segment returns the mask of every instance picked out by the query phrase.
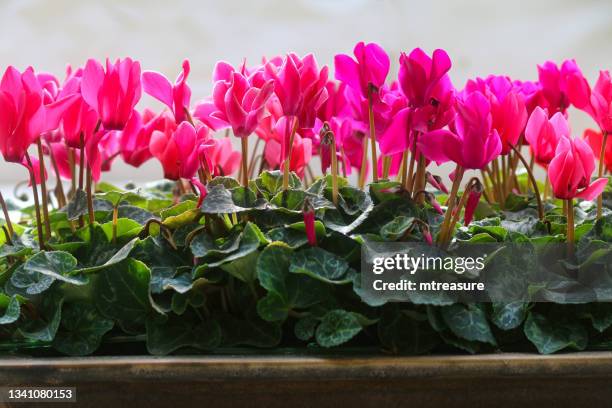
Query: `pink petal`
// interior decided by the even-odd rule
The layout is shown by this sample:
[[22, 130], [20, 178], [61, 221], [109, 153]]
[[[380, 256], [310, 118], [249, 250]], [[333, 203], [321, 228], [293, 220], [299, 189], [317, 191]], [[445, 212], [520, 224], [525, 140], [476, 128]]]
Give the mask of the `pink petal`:
[[608, 178], [599, 178], [594, 181], [586, 188], [577, 194], [575, 197], [590, 201], [594, 199], [600, 195], [604, 190], [608, 181]]
[[172, 85], [168, 79], [163, 75], [154, 71], [146, 71], [142, 73], [142, 84], [143, 88], [146, 93], [160, 101], [167, 106], [172, 109], [173, 105], [173, 100]]

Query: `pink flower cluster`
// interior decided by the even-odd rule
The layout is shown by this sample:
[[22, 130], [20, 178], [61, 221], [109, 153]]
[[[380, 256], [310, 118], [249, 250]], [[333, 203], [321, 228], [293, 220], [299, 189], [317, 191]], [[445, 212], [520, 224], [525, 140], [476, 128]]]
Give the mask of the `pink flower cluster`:
[[[422, 155], [426, 163], [454, 162], [461, 169], [485, 169], [492, 161], [527, 143], [537, 163], [547, 168], [555, 196], [565, 199], [577, 197], [591, 199], [601, 193], [606, 180], [590, 180], [596, 163], [592, 148], [604, 149], [607, 166], [612, 169], [612, 145], [602, 146], [602, 135], [612, 131], [612, 82], [608, 71], [601, 72], [595, 86], [591, 87], [574, 60], [565, 61], [560, 67], [549, 61], [537, 67], [538, 81], [518, 81], [502, 75], [469, 80], [463, 89], [457, 89], [450, 80], [451, 60], [444, 50], [437, 49], [430, 55], [418, 48], [400, 55], [398, 76], [389, 79], [390, 58], [379, 44], [357, 43], [351, 55], [335, 55], [333, 79], [327, 66], [320, 66], [312, 54], [301, 57], [293, 53], [264, 60], [259, 64], [234, 66], [222, 61], [214, 67], [212, 95], [194, 104], [188, 83], [190, 64], [186, 59], [175, 82], [154, 71], [142, 71], [139, 62], [127, 58], [103, 64], [91, 58], [82, 68], [68, 70], [63, 80], [29, 67], [22, 72], [8, 66], [0, 82], [0, 149], [6, 161], [27, 165], [28, 147], [40, 141], [63, 178], [74, 177], [74, 163], [83, 162], [97, 180], [119, 155], [126, 163], [137, 167], [153, 157], [161, 163], [165, 178], [195, 180], [201, 185], [210, 177], [235, 174], [247, 157], [233, 149], [231, 139], [214, 133], [227, 129], [237, 138], [258, 138], [264, 145], [257, 158], [260, 169], [279, 169], [288, 159], [290, 169], [302, 177], [313, 156], [321, 155], [322, 171], [327, 172], [331, 162], [329, 146], [321, 143], [323, 132], [333, 132], [336, 154], [343, 174], [367, 171], [364, 148], [365, 134], [373, 134], [380, 154], [377, 169], [389, 166], [387, 177], [399, 174], [403, 154]], [[570, 137], [567, 108], [572, 105], [590, 114], [603, 134], [591, 131], [585, 139]], [[135, 110], [143, 91], [168, 107], [160, 112]], [[249, 175], [255, 170], [250, 162]]]

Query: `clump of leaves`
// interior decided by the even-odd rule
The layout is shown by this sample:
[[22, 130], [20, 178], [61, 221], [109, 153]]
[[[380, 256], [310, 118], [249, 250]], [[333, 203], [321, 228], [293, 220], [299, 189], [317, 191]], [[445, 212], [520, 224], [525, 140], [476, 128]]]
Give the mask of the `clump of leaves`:
[[[78, 218], [86, 213], [83, 194], [76, 194], [66, 207], [50, 212], [49, 222], [53, 235], [43, 250], [38, 248], [35, 224], [27, 209], [11, 240], [0, 247], [0, 351], [52, 349], [67, 355], [90, 355], [103, 346], [106, 352], [122, 353], [124, 341], [143, 345], [150, 354], [203, 351], [239, 346], [256, 348], [293, 347], [326, 348], [346, 346], [415, 354], [449, 350], [474, 353], [479, 351], [529, 349], [548, 354], [565, 349], [612, 348], [612, 307], [607, 304], [565, 305], [518, 302], [507, 304], [449, 304], [436, 299], [424, 299], [417, 305], [405, 303], [372, 303], [361, 291], [359, 278], [361, 246], [365, 238], [376, 241], [423, 241], [420, 229], [411, 228], [421, 222], [437, 232], [441, 219], [433, 211], [416, 205], [406, 195], [388, 188], [389, 182], [375, 183], [365, 192], [339, 180], [338, 205], [333, 205], [330, 179], [323, 177], [304, 190], [295, 176], [290, 178], [290, 189], [283, 192], [280, 172], [264, 172], [246, 188], [227, 176], [214, 179], [200, 209], [189, 195], [175, 202], [170, 191], [154, 187], [128, 191], [104, 184], [94, 198], [95, 223], [79, 227]], [[544, 224], [526, 204], [500, 212], [483, 204], [477, 213], [477, 221], [454, 232], [460, 242], [486, 242], [559, 240], [565, 220], [550, 210]], [[588, 207], [577, 214], [578, 261], [609, 264], [610, 253], [598, 253], [598, 259], [580, 259], [582, 253], [604, 242], [612, 242], [612, 215], [594, 222]], [[310, 246], [301, 212], [305, 200], [314, 208], [317, 246]]]

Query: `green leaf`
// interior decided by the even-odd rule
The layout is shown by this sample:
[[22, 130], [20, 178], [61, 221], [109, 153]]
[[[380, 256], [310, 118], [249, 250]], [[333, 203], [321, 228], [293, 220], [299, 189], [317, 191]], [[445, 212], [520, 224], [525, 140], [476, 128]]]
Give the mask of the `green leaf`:
[[68, 220], [72, 221], [77, 219], [81, 216], [87, 214], [88, 210], [87, 201], [87, 193], [83, 190], [77, 189], [73, 198], [64, 209], [66, 213]]
[[453, 305], [442, 307], [441, 311], [443, 319], [453, 333], [459, 337], [471, 341], [477, 341], [497, 345], [484, 312], [478, 305], [474, 304], [463, 305], [461, 304], [453, 304]]
[[380, 235], [386, 240], [391, 241], [395, 241], [401, 238], [412, 226], [415, 218], [402, 215], [394, 218], [393, 220], [383, 226], [380, 230]]
[[147, 336], [147, 348], [148, 352], [154, 355], [167, 355], [181, 348], [188, 347], [204, 350], [210, 350], [218, 347], [221, 341], [221, 330], [217, 322], [213, 321], [207, 321], [203, 322], [185, 317], [170, 316], [166, 322], [160, 322], [154, 319], [149, 319], [146, 324]]
[[[7, 325], [13, 323], [19, 319], [20, 315], [20, 304], [17, 296], [13, 295], [8, 303], [7, 307], [3, 309], [4, 314], [0, 316], [0, 325]], [[0, 296], [9, 297], [4, 295], [0, 295]]]
[[317, 342], [320, 346], [328, 348], [340, 345], [348, 341], [357, 335], [363, 329], [355, 315], [344, 310], [336, 309], [326, 313], [316, 330], [316, 338]]
[[113, 328], [114, 324], [112, 320], [106, 319], [101, 315], [93, 305], [86, 303], [73, 303], [71, 304], [65, 304], [62, 311], [63, 317], [58, 331], [53, 342], [53, 347], [60, 352], [68, 355], [77, 356], [83, 356], [91, 354], [99, 348], [103, 336]]
[[38, 272], [30, 271], [25, 269], [24, 264], [20, 264], [14, 271], [10, 278], [10, 284], [16, 288], [21, 289], [20, 293], [24, 295], [37, 295], [49, 289], [56, 280], [53, 276], [42, 274]]
[[295, 308], [306, 308], [324, 300], [328, 293], [328, 288], [321, 282], [302, 275], [293, 274], [289, 272], [292, 256], [292, 250], [280, 244], [271, 244], [263, 250], [259, 256], [256, 267], [257, 275], [261, 286], [267, 290], [268, 294], [258, 302], [257, 311], [264, 320], [271, 321], [286, 320], [289, 311]]
[[310, 340], [315, 334], [315, 330], [317, 325], [319, 324], [319, 320], [313, 316], [309, 315], [299, 319], [296, 323], [294, 327], [294, 334], [299, 340], [306, 341]]
[[[126, 240], [131, 239], [137, 236], [142, 229], [142, 225], [136, 221], [128, 218], [117, 218], [117, 232], [116, 238]], [[109, 241], [112, 239], [112, 235], [113, 225], [112, 220], [101, 225], [101, 227]]]
[[551, 320], [540, 314], [531, 312], [528, 316], [524, 326], [524, 332], [526, 336], [536, 347], [541, 354], [551, 354], [566, 348], [570, 348], [578, 350], [584, 350], [588, 342], [588, 334], [586, 329], [578, 322]]
[[14, 242], [13, 245], [3, 244], [5, 245], [0, 246], [0, 259], [2, 259], [10, 256], [15, 257], [20, 257], [29, 255], [33, 249], [29, 247], [24, 246], [21, 242]]
[[510, 330], [519, 327], [524, 321], [528, 311], [528, 304], [524, 302], [516, 301], [508, 303], [492, 303], [493, 311], [491, 318], [492, 323], [502, 330]]
[[174, 290], [175, 292], [183, 294], [188, 292], [192, 287], [192, 281], [190, 272], [182, 273], [177, 274], [177, 269], [172, 267], [164, 266], [153, 266], [150, 268], [151, 274], [150, 287], [151, 293], [158, 294], [170, 289]]
[[121, 262], [127, 258], [134, 249], [136, 245], [140, 242], [139, 238], [134, 238], [126, 244], [120, 249], [116, 252], [107, 260], [101, 264], [82, 268], [75, 270], [74, 273], [82, 273], [89, 274], [87, 273], [97, 272], [109, 267], [113, 266]]
[[83, 285], [88, 283], [88, 276], [80, 275], [74, 275], [71, 273], [75, 270], [77, 263], [77, 259], [68, 252], [56, 251], [41, 251], [30, 258], [25, 262], [24, 267], [25, 271], [32, 274], [37, 273], [51, 277], [51, 278], [75, 285]]
[[[258, 190], [269, 200], [283, 189], [283, 173], [279, 170], [272, 171], [263, 171], [255, 181], [255, 184]], [[290, 173], [289, 182], [289, 189], [297, 189], [301, 187], [301, 181], [294, 173]]]
[[343, 259], [338, 257], [332, 253], [317, 247], [311, 247], [306, 249], [295, 252], [291, 259], [289, 270], [291, 273], [304, 274], [326, 283], [337, 284], [344, 284], [352, 282], [350, 278], [346, 276], [349, 266], [347, 262]]
[[21, 335], [28, 339], [36, 341], [49, 342], [53, 341], [59, 327], [62, 315], [62, 306], [64, 301], [63, 297], [56, 294], [53, 294], [44, 298], [40, 309], [41, 315], [35, 320], [26, 321], [18, 330]]
[[594, 328], [601, 333], [608, 329], [612, 324], [612, 303], [607, 303], [600, 302], [589, 305], [589, 311], [587, 314], [591, 320]]
[[255, 280], [257, 275], [256, 268], [257, 261], [259, 253], [255, 251], [248, 254], [221, 265], [221, 269], [240, 280], [247, 283], [251, 283]]
[[104, 269], [94, 283], [94, 300], [98, 309], [105, 317], [115, 320], [124, 328], [130, 328], [144, 325], [146, 318], [150, 315], [152, 308], [149, 296], [149, 288], [151, 273], [148, 267], [140, 261], [129, 258], [120, 263]]
[[237, 189], [241, 189], [241, 187], [231, 190], [226, 189], [223, 185], [215, 185], [209, 188], [208, 192], [201, 205], [201, 212], [207, 214], [223, 214], [238, 213], [250, 210], [256, 208], [260, 209], [266, 207], [266, 203], [260, 200], [252, 201], [254, 194], [250, 189], [248, 194], [241, 190], [234, 193]]

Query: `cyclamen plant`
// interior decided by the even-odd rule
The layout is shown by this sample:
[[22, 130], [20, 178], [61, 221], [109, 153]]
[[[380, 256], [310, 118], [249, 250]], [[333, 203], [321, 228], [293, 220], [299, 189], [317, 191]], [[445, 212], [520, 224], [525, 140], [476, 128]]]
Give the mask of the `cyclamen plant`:
[[[499, 75], [470, 79], [462, 90], [451, 83], [451, 59], [443, 49], [429, 54], [418, 48], [400, 55], [397, 77], [390, 76], [390, 58], [379, 44], [360, 42], [351, 55], [339, 54], [334, 58], [334, 79], [312, 54], [301, 57], [293, 53], [235, 67], [221, 60], [213, 69], [213, 94], [194, 104], [188, 81], [192, 68], [186, 59], [174, 84], [158, 71], [142, 71], [139, 62], [127, 58], [103, 64], [91, 58], [83, 68], [69, 68], [63, 81], [48, 73], [7, 67], [0, 83], [0, 149], [5, 160], [27, 168], [34, 206], [20, 209], [0, 194], [4, 218], [0, 268], [0, 350], [51, 346], [65, 354], [93, 354], [101, 344], [145, 339], [149, 353], [166, 354], [185, 347], [207, 350], [238, 345], [261, 347], [314, 343], [327, 348], [347, 342], [421, 354], [446, 345], [472, 352], [501, 345], [494, 334], [523, 326], [525, 337], [543, 353], [607, 339], [611, 320], [591, 318], [599, 332], [578, 344], [574, 336], [559, 337], [554, 318], [525, 303], [519, 307], [426, 303], [419, 305], [378, 304], [365, 297], [359, 286], [360, 245], [365, 241], [422, 242], [445, 249], [454, 242], [567, 241], [572, 256], [575, 243], [612, 242], [612, 220], [605, 173], [612, 169], [612, 143], [607, 136], [612, 129], [612, 84], [608, 71], [602, 71], [593, 89], [574, 60], [537, 66], [538, 81], [519, 81]], [[165, 181], [146, 186], [119, 188], [100, 180], [118, 157], [135, 168], [152, 159], [160, 163]], [[582, 138], [570, 134], [570, 105], [590, 113], [601, 131], [588, 130]], [[164, 110], [136, 109], [143, 91], [164, 104]], [[436, 167], [447, 161], [456, 166], [448, 181]], [[544, 184], [535, 178], [535, 165], [546, 171]], [[320, 158], [322, 176], [316, 176], [311, 159]], [[368, 336], [358, 335], [369, 326], [378, 328]], [[475, 322], [473, 327], [461, 327], [462, 318]], [[52, 174], [56, 181], [54, 190], [46, 186]], [[346, 178], [357, 172], [357, 187]], [[240, 139], [240, 151], [233, 149], [235, 138]], [[591, 178], [599, 160], [596, 180]]]

